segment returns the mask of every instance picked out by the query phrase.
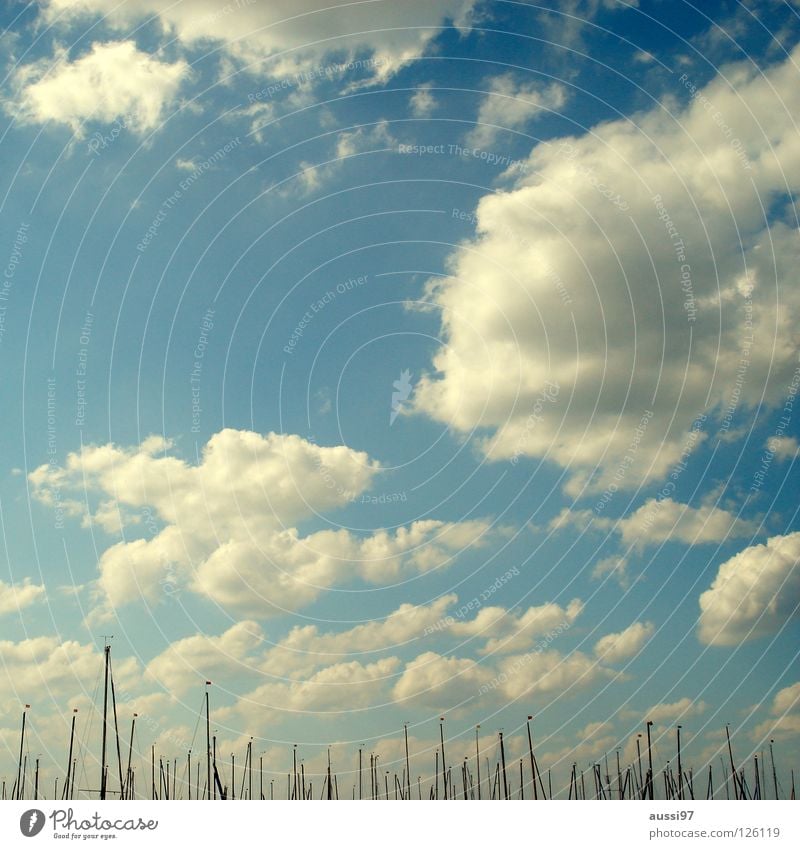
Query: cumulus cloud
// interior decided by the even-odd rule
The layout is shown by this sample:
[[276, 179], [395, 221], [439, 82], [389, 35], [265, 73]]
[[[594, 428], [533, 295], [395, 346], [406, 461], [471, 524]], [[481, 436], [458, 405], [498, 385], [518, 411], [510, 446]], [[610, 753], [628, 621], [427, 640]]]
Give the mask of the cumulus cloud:
[[623, 715], [632, 719], [642, 719], [649, 720], [657, 724], [669, 724], [695, 716], [701, 715], [710, 707], [705, 701], [685, 697], [671, 703], [661, 703], [653, 705], [643, 712], [636, 710], [626, 710]]
[[69, 125], [75, 133], [80, 133], [85, 122], [111, 123], [121, 118], [126, 128], [139, 133], [154, 129], [162, 121], [165, 110], [172, 104], [181, 85], [189, 75], [189, 66], [183, 59], [172, 63], [160, 61], [149, 54], [138, 50], [134, 41], [94, 43], [89, 52], [71, 61], [65, 50], [59, 50], [54, 58], [23, 66], [16, 71], [14, 80], [19, 92], [14, 113], [20, 120], [41, 123], [51, 121]]
[[798, 442], [796, 438], [787, 436], [775, 436], [768, 439], [765, 446], [767, 450], [773, 453], [777, 459], [781, 460], [792, 459], [796, 456], [798, 449]]
[[[276, 644], [271, 644], [255, 621], [237, 623], [218, 636], [198, 634], [176, 641], [147, 665], [147, 676], [179, 693], [198, 687], [207, 676], [221, 686], [235, 689], [238, 681], [260, 682], [215, 716], [255, 730], [299, 711], [322, 714], [358, 706], [358, 710], [395, 704], [451, 711], [476, 700], [499, 704], [539, 694], [570, 694], [620, 674], [610, 666], [635, 650], [635, 645], [652, 626], [636, 626], [604, 638], [602, 656], [561, 650], [556, 641], [582, 613], [582, 604], [576, 599], [565, 609], [553, 604], [534, 606], [523, 613], [490, 607], [471, 616], [453, 617], [459, 601], [453, 594], [424, 605], [403, 604], [386, 617], [341, 630], [322, 630], [317, 625], [297, 626]], [[465, 637], [480, 640], [479, 658], [470, 655]], [[440, 648], [449, 636], [461, 640], [451, 651]]]
[[511, 74], [491, 78], [488, 82], [487, 92], [481, 103], [476, 120], [476, 126], [467, 136], [466, 142], [476, 148], [484, 148], [492, 144], [500, 131], [507, 130], [521, 130], [535, 117], [544, 111], [556, 111], [562, 108], [567, 100], [567, 91], [564, 86], [558, 83], [543, 85], [535, 83], [517, 83]]
[[[87, 697], [93, 692], [103, 665], [103, 656], [96, 646], [71, 640], [63, 640], [56, 636], [39, 636], [17, 642], [5, 640], [0, 642], [0, 707], [4, 710], [16, 710], [20, 703], [32, 702], [36, 696], [42, 703], [49, 699], [58, 701], [64, 698]], [[127, 688], [139, 680], [139, 668], [135, 659], [127, 658], [114, 663], [115, 680], [120, 687]]]
[[770, 709], [771, 717], [760, 723], [754, 731], [754, 738], [763, 739], [776, 737], [783, 738], [800, 735], [800, 682], [797, 682], [780, 690], [775, 696]]
[[629, 564], [627, 558], [616, 556], [612, 556], [600, 560], [596, 563], [592, 572], [592, 577], [596, 580], [602, 580], [608, 577], [613, 578], [619, 585], [621, 589], [626, 590], [630, 587], [630, 578], [628, 572], [628, 568]]
[[418, 87], [410, 99], [409, 104], [411, 112], [414, 116], [421, 118], [430, 116], [436, 110], [437, 102], [435, 97], [431, 91], [431, 84], [426, 84]]
[[26, 578], [19, 584], [8, 584], [0, 579], [0, 615], [14, 612], [29, 606], [42, 599], [45, 594], [45, 586], [33, 584], [30, 579]]
[[381, 698], [387, 687], [387, 683], [402, 665], [398, 658], [388, 657], [366, 664], [355, 661], [343, 662], [324, 667], [303, 680], [287, 682], [272, 682], [261, 685], [238, 700], [235, 705], [218, 710], [214, 716], [218, 721], [228, 722], [232, 719], [244, 720], [245, 727], [260, 727], [269, 716], [279, 717], [299, 713], [325, 713], [365, 709]]
[[[265, 676], [287, 682], [305, 680], [322, 668], [354, 660], [363, 664], [375, 661], [378, 655], [412, 649], [437, 641], [456, 638], [462, 653], [471, 642], [479, 642], [478, 655], [498, 655], [523, 652], [534, 647], [538, 639], [565, 632], [583, 611], [583, 604], [576, 598], [565, 608], [553, 603], [530, 607], [524, 611], [514, 611], [499, 607], [484, 607], [469, 618], [463, 613], [469, 605], [459, 606], [457, 595], [450, 594], [423, 605], [403, 604], [384, 618], [371, 620], [340, 631], [320, 629], [317, 625], [295, 626], [275, 644], [267, 641], [260, 626], [254, 621], [239, 622], [218, 636], [197, 634], [174, 642], [147, 665], [147, 675], [178, 692], [189, 689], [208, 677], [216, 681], [233, 681], [238, 675]], [[540, 641], [545, 648], [550, 643]]]
[[187, 46], [196, 46], [209, 41], [222, 43], [228, 54], [258, 70], [266, 69], [274, 77], [303, 70], [307, 73], [323, 62], [328, 53], [345, 54], [351, 58], [368, 53], [376, 60], [372, 76], [383, 79], [422, 54], [448, 20], [463, 30], [468, 29], [475, 0], [406, 0], [402, 3], [390, 2], [356, 4], [341, 0], [321, 4], [315, 0], [272, 0], [268, 3], [235, 4], [224, 0], [194, 0], [190, 3], [176, 3], [171, 0], [128, 0], [122, 4], [114, 0], [47, 0], [42, 4], [47, 20], [65, 23], [90, 15], [103, 15], [106, 24], [126, 28], [154, 15], [165, 30]]
[[100, 559], [98, 588], [106, 602], [114, 607], [139, 599], [156, 603], [168, 586], [171, 593], [189, 590], [248, 617], [309, 605], [326, 588], [357, 580], [379, 585], [446, 566], [462, 550], [487, 543], [488, 521], [470, 520], [458, 523], [424, 520], [397, 529], [358, 536], [345, 529], [317, 531], [302, 537], [295, 525], [341, 507], [368, 488], [381, 466], [366, 455], [343, 446], [323, 447], [294, 436], [225, 429], [209, 439], [196, 466], [169, 454], [172, 446], [160, 437], [151, 437], [135, 448], [121, 448], [112, 444], [86, 447], [68, 455], [63, 469], [44, 464], [29, 475], [34, 497], [47, 504], [56, 490], [84, 489], [86, 500], [100, 494], [100, 508], [92, 517], [101, 523], [109, 512], [108, 500], [113, 498], [119, 515], [148, 512], [148, 537], [120, 541], [105, 550]]
[[[620, 534], [623, 542], [630, 547], [640, 550], [650, 545], [658, 545], [667, 541], [676, 541], [694, 545], [750, 536], [758, 531], [758, 522], [742, 519], [727, 511], [709, 503], [696, 508], [667, 498], [660, 499], [650, 498], [634, 512], [620, 519], [614, 519], [597, 514], [591, 510], [573, 510], [565, 507], [550, 523], [551, 530], [558, 530], [569, 526], [583, 528], [591, 527], [597, 530], [610, 531]], [[608, 571], [605, 561], [602, 574]]]
[[636, 622], [621, 632], [609, 634], [603, 637], [595, 644], [594, 651], [596, 656], [610, 663], [618, 663], [623, 662], [637, 655], [652, 636], [655, 631], [655, 626], [648, 622]]
[[465, 622], [456, 622], [451, 626], [453, 633], [460, 635], [491, 635], [480, 651], [484, 655], [525, 651], [530, 648], [538, 638], [548, 634], [567, 630], [583, 611], [583, 603], [578, 599], [573, 599], [566, 608], [554, 603], [530, 607], [525, 611], [513, 613], [501, 608], [485, 608], [472, 620]]
[[246, 620], [237, 623], [219, 636], [198, 634], [175, 641], [166, 650], [150, 661], [146, 668], [147, 674], [167, 688], [175, 692], [180, 692], [202, 685], [207, 678], [216, 681], [221, 677], [252, 673], [257, 662], [254, 658], [255, 651], [264, 638], [263, 632], [256, 622]]
[[[569, 494], [629, 488], [679, 472], [708, 431], [731, 432], [739, 416], [762, 402], [779, 403], [795, 366], [800, 290], [790, 283], [800, 255], [796, 229], [778, 220], [766, 227], [761, 210], [800, 188], [800, 144], [793, 117], [800, 108], [796, 74], [800, 48], [789, 59], [762, 72], [748, 63], [731, 67], [701, 90], [706, 101], [695, 100], [671, 114], [661, 105], [630, 120], [609, 121], [582, 135], [536, 145], [527, 161], [510, 169], [511, 189], [483, 196], [476, 209], [476, 235], [450, 255], [449, 277], [430, 281], [426, 296], [440, 309], [442, 344], [415, 390], [415, 409], [465, 434], [477, 434], [479, 448], [493, 460], [544, 458], [570, 470]], [[710, 102], [724, 119], [715, 120], [703, 102]], [[780, 305], [773, 290], [781, 287]]]
[[737, 645], [743, 642], [777, 633], [793, 618], [797, 618], [800, 595], [800, 531], [783, 536], [772, 537], [764, 544], [746, 548], [721, 565], [711, 587], [700, 596], [699, 638], [706, 644], [721, 646]]

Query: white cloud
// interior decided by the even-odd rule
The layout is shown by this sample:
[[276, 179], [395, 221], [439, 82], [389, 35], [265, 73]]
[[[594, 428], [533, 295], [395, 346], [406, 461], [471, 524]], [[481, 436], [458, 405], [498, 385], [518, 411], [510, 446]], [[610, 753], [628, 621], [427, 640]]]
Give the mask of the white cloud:
[[706, 702], [685, 697], [671, 703], [662, 703], [654, 705], [643, 712], [631, 710], [625, 712], [625, 716], [634, 719], [642, 719], [649, 720], [657, 724], [671, 724], [695, 716], [701, 715], [710, 707]]
[[619, 663], [627, 660], [637, 655], [652, 636], [655, 631], [655, 626], [648, 622], [636, 622], [621, 632], [609, 634], [603, 637], [595, 644], [594, 651], [597, 657], [609, 663]]
[[450, 277], [429, 281], [428, 297], [441, 311], [442, 345], [433, 357], [432, 370], [416, 384], [415, 409], [465, 434], [490, 434], [478, 446], [491, 459], [545, 458], [570, 470], [568, 493], [629, 488], [677, 473], [702, 441], [704, 431], [735, 429], [737, 414], [780, 401], [796, 364], [795, 330], [800, 316], [800, 290], [790, 282], [800, 256], [796, 229], [778, 222], [765, 229], [761, 208], [800, 188], [800, 141], [793, 118], [800, 110], [800, 90], [795, 83], [800, 47], [788, 61], [761, 72], [748, 63], [724, 69], [734, 88], [718, 77], [701, 92], [725, 120], [722, 127], [698, 99], [671, 117], [661, 106], [630, 120], [609, 121], [580, 136], [535, 146], [527, 162], [507, 175], [515, 178], [510, 190], [484, 196], [476, 208], [477, 235], [450, 256]]
[[504, 700], [515, 700], [548, 693], [562, 693], [568, 695], [593, 685], [600, 679], [613, 677], [617, 674], [581, 652], [573, 652], [566, 654], [553, 650], [513, 656], [504, 659], [498, 666], [498, 672], [495, 680], [500, 681], [500, 692]]
[[[64, 699], [84, 698], [92, 694], [102, 668], [103, 655], [95, 646], [81, 644], [73, 640], [64, 640], [55, 636], [41, 636], [18, 641], [0, 641], [0, 707], [4, 711], [17, 708], [22, 703], [38, 701], [41, 705], [48, 700], [59, 702]], [[138, 680], [138, 664], [132, 657], [114, 662], [115, 681], [119, 687], [126, 688]]]
[[121, 118], [126, 128], [140, 133], [153, 129], [161, 122], [165, 111], [173, 101], [182, 83], [189, 76], [189, 65], [181, 59], [172, 64], [160, 61], [149, 54], [138, 50], [133, 41], [94, 43], [89, 52], [71, 62], [63, 49], [57, 53], [54, 60], [47, 59], [18, 69], [15, 75], [15, 83], [19, 90], [16, 115], [20, 120], [41, 123], [52, 121], [69, 125], [75, 133], [81, 133], [83, 123], [92, 121], [108, 123]]
[[800, 735], [800, 681], [781, 689], [775, 696], [770, 709], [772, 716], [758, 725], [754, 732], [754, 739], [783, 738]]
[[30, 579], [26, 578], [19, 584], [8, 584], [0, 580], [0, 615], [15, 612], [29, 606], [42, 599], [45, 594], [45, 587], [33, 584]]
[[[628, 8], [638, 7], [638, 0], [627, 0], [623, 3], [616, 0], [559, 0], [550, 9], [540, 5], [539, 21], [547, 38], [560, 45], [564, 45], [574, 50], [582, 49], [584, 42], [583, 35], [588, 32], [592, 32], [593, 28], [585, 25], [595, 20], [604, 11], [623, 11]], [[569, 58], [570, 52], [565, 51]]]
[[363, 127], [350, 131], [343, 131], [338, 134], [334, 155], [330, 160], [315, 165], [307, 161], [301, 161], [293, 179], [285, 183], [279, 190], [281, 197], [305, 197], [318, 191], [329, 183], [337, 175], [347, 159], [358, 156], [366, 152], [383, 149], [390, 149], [395, 146], [395, 141], [388, 129], [388, 122], [383, 120], [370, 127]]
[[430, 116], [435, 110], [437, 106], [437, 102], [435, 97], [431, 92], [431, 84], [425, 84], [418, 87], [410, 99], [409, 104], [413, 116], [422, 118]]
[[554, 603], [530, 607], [526, 611], [516, 613], [500, 608], [483, 608], [473, 620], [453, 623], [451, 630], [458, 635], [486, 635], [490, 637], [480, 650], [479, 654], [491, 654], [519, 652], [530, 648], [538, 638], [548, 634], [567, 630], [583, 611], [583, 603], [578, 599], [573, 599], [566, 608]]
[[757, 545], [746, 548], [721, 565], [711, 587], [700, 596], [699, 638], [705, 643], [712, 645], [737, 645], [748, 640], [775, 634], [797, 615], [800, 596], [800, 531], [784, 536], [776, 536], [768, 539], [766, 545]]
[[148, 675], [170, 691], [181, 692], [202, 686], [205, 680], [217, 682], [220, 677], [226, 678], [238, 674], [252, 674], [257, 661], [253, 660], [254, 650], [264, 639], [263, 631], [256, 622], [244, 620], [233, 625], [219, 637], [199, 634], [175, 641], [162, 653], [149, 662], [146, 669]]
[[225, 429], [209, 439], [196, 466], [168, 454], [171, 446], [160, 437], [149, 437], [138, 447], [126, 449], [111, 445], [85, 447], [81, 453], [69, 453], [64, 469], [44, 464], [29, 475], [34, 497], [47, 504], [55, 490], [84, 489], [87, 500], [100, 493], [100, 520], [109, 512], [108, 498], [120, 507], [118, 515], [149, 512], [157, 526], [150, 537], [120, 542], [106, 549], [100, 560], [99, 590], [107, 603], [115, 607], [138, 599], [156, 603], [169, 585], [170, 592], [192, 591], [247, 616], [260, 616], [309, 604], [325, 589], [359, 579], [377, 585], [447, 566], [461, 550], [485, 544], [490, 525], [482, 519], [451, 523], [425, 519], [390, 532], [383, 530], [359, 537], [344, 529], [317, 531], [302, 537], [294, 525], [343, 506], [368, 489], [381, 466], [364, 454], [343, 446], [322, 447], [294, 436]]
[[306, 680], [320, 669], [356, 660], [363, 665], [375, 661], [378, 654], [390, 651], [403, 651], [440, 640], [448, 635], [486, 641], [478, 650], [479, 655], [498, 655], [524, 651], [533, 647], [542, 636], [550, 639], [540, 641], [541, 647], [547, 648], [557, 635], [566, 631], [582, 612], [583, 604], [576, 598], [565, 609], [553, 603], [528, 608], [522, 613], [498, 607], [484, 607], [469, 619], [459, 616], [458, 596], [450, 594], [425, 605], [402, 604], [385, 618], [362, 623], [341, 631], [321, 631], [317, 625], [296, 626], [276, 644], [270, 645], [259, 625], [252, 621], [239, 622], [218, 636], [198, 634], [176, 641], [147, 665], [150, 676], [177, 693], [189, 689], [208, 677], [220, 684], [242, 676], [264, 675], [288, 683]]
[[229, 722], [231, 718], [237, 717], [247, 720], [244, 724], [248, 727], [258, 728], [271, 717], [278, 718], [282, 715], [296, 713], [324, 713], [363, 709], [382, 697], [387, 690], [391, 679], [402, 665], [400, 659], [389, 657], [367, 664], [351, 661], [334, 664], [318, 671], [301, 681], [266, 683], [239, 699], [234, 706], [220, 709], [215, 712], [215, 719], [220, 722]]
[[104, 15], [106, 24], [126, 28], [152, 15], [156, 16], [164, 29], [188, 46], [197, 46], [207, 41], [221, 42], [230, 55], [259, 69], [267, 68], [272, 78], [302, 70], [308, 72], [323, 62], [329, 53], [344, 54], [350, 59], [368, 52], [375, 57], [374, 76], [385, 79], [400, 67], [421, 55], [448, 19], [463, 29], [468, 27], [475, 0], [406, 0], [402, 3], [389, 2], [353, 4], [347, 0], [336, 0], [322, 4], [313, 0], [272, 0], [268, 3], [237, 4], [226, 0], [194, 0], [190, 3], [176, 3], [172, 0], [129, 0], [121, 4], [116, 0], [46, 0], [42, 5], [49, 20], [59, 19], [63, 23], [88, 15]]
[[297, 626], [264, 656], [262, 668], [274, 674], [287, 676], [302, 675], [307, 668], [340, 660], [349, 655], [361, 655], [403, 647], [437, 633], [447, 613], [457, 603], [457, 597], [451, 594], [442, 597], [428, 605], [403, 604], [384, 619], [370, 621], [339, 632], [323, 632], [315, 625]]
[[547, 110], [558, 111], [567, 101], [567, 92], [564, 86], [558, 83], [543, 85], [516, 82], [511, 74], [507, 74], [489, 79], [487, 92], [481, 103], [476, 120], [476, 127], [467, 135], [466, 142], [476, 148], [484, 148], [492, 144], [501, 130], [521, 130], [536, 116]]
[[773, 453], [777, 459], [781, 460], [792, 459], [796, 456], [798, 449], [798, 442], [796, 438], [787, 436], [773, 436], [768, 439], [765, 446], [767, 450]]
[[505, 705], [512, 701], [550, 693], [569, 695], [594, 684], [600, 679], [617, 677], [617, 672], [579, 651], [566, 653], [544, 647], [532, 651], [479, 662], [469, 658], [446, 656], [434, 651], [425, 652], [406, 665], [392, 691], [393, 698], [399, 703], [410, 702], [431, 708], [450, 711], [455, 707], [464, 706], [478, 699], [486, 699]]
[[591, 576], [596, 580], [601, 580], [607, 577], [613, 578], [619, 585], [621, 589], [625, 590], [629, 588], [630, 584], [630, 578], [628, 574], [628, 561], [625, 557], [612, 556], [607, 558], [602, 559], [596, 563]]
[[624, 544], [640, 550], [651, 545], [658, 545], [667, 541], [676, 541], [694, 545], [720, 542], [730, 539], [750, 536], [758, 531], [758, 522], [741, 519], [727, 511], [708, 503], [696, 508], [674, 501], [670, 498], [650, 498], [638, 509], [624, 518], [614, 519], [597, 514], [591, 510], [572, 510], [566, 507], [550, 522], [550, 529], [555, 530], [570, 526], [585, 528], [590, 526], [597, 530], [610, 531], [620, 534]]

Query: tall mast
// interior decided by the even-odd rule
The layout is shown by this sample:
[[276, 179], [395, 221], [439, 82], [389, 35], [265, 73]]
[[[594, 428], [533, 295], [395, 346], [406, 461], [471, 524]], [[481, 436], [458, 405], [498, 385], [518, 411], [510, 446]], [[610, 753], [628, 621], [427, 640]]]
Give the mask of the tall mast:
[[640, 743], [642, 734], [638, 733], [636, 739], [637, 759], [638, 775], [638, 779], [640, 799], [644, 799], [643, 782], [643, 778], [641, 760], [641, 752]]
[[410, 765], [408, 741], [408, 724], [404, 723], [405, 750], [406, 760], [406, 787], [407, 799], [410, 800], [411, 796], [410, 769]]
[[211, 682], [206, 680], [205, 700], [206, 714], [207, 748], [207, 794], [206, 798], [210, 801], [212, 792], [211, 758], [210, 720], [209, 703], [209, 693], [208, 688]]
[[113, 675], [113, 670], [109, 651], [109, 675], [111, 687], [112, 705], [114, 720], [114, 725], [118, 763], [118, 774], [120, 790], [120, 799], [123, 799], [124, 787], [122, 772], [122, 766], [120, 742], [118, 720], [116, 707], [115, 690]]
[[443, 787], [443, 796], [446, 801], [448, 797], [447, 792], [446, 761], [445, 756], [444, 737], [443, 732], [444, 718], [443, 715], [440, 719], [440, 737], [441, 745], [442, 765]]
[[683, 777], [681, 755], [681, 725], [677, 725], [677, 750], [678, 786], [678, 796], [679, 800], [683, 800], [684, 796], [683, 787]]
[[769, 743], [770, 756], [771, 760], [772, 771], [774, 788], [775, 799], [778, 800], [778, 789], [776, 769], [775, 765], [773, 749], [773, 742], [772, 738]]
[[476, 727], [476, 757], [477, 779], [478, 800], [481, 800], [481, 790], [480, 767], [479, 733], [480, 725], [479, 723]]
[[252, 755], [252, 736], [248, 743], [248, 799], [252, 801]]
[[106, 636], [104, 650], [104, 692], [103, 715], [102, 738], [101, 771], [100, 799], [105, 801], [106, 795], [106, 759], [107, 737], [107, 719], [108, 697], [108, 686], [109, 664], [110, 646], [107, 642]]
[[17, 777], [15, 787], [14, 797], [18, 800], [22, 798], [21, 791], [21, 787], [23, 755], [24, 740], [25, 736], [26, 714], [30, 706], [26, 704], [23, 711], [18, 763]]
[[738, 801], [740, 797], [738, 779], [732, 751], [732, 746], [730, 737], [729, 726], [730, 725], [726, 724], [726, 735], [730, 761], [731, 769], [734, 781], [734, 789], [735, 797]]
[[530, 723], [533, 718], [532, 714], [527, 716], [527, 723], [526, 721], [529, 746], [529, 752], [532, 775], [533, 789], [533, 799], [537, 801], [538, 797], [536, 782], [537, 782], [537, 767], [533, 751], [532, 738]]
[[66, 800], [69, 796], [71, 769], [72, 765], [74, 737], [77, 709], [76, 707], [73, 711], [71, 726], [70, 741], [69, 748], [68, 765], [64, 787], [62, 794], [62, 798]]
[[503, 732], [499, 732], [500, 753], [501, 755], [502, 771], [504, 794], [504, 799], [508, 801], [508, 790], [505, 755], [503, 737]]

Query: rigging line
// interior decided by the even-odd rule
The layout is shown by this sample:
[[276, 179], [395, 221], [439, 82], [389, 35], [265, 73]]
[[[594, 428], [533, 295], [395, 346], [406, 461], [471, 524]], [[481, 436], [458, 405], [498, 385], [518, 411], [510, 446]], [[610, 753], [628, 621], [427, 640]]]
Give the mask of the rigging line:
[[205, 695], [202, 695], [200, 703], [200, 707], [197, 713], [197, 718], [196, 723], [191, 741], [190, 748], [194, 751], [194, 744], [196, 739], [199, 726], [200, 722], [203, 717], [203, 712], [205, 701]]
[[[104, 668], [100, 668], [98, 672], [95, 686], [91, 701], [91, 708], [88, 712], [88, 717], [84, 727], [84, 731], [83, 735], [78, 737], [77, 743], [83, 780], [84, 785], [88, 783], [88, 779], [86, 765], [87, 741], [90, 737], [100, 684], [104, 674]], [[76, 752], [76, 760], [79, 759]]]

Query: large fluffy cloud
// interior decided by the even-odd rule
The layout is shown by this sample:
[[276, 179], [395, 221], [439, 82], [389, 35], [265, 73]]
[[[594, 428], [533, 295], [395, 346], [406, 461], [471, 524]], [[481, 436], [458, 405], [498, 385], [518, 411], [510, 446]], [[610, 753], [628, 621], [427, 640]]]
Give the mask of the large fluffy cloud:
[[[96, 646], [71, 640], [63, 640], [56, 636], [39, 636], [18, 641], [0, 641], [0, 707], [3, 713], [14, 710], [22, 703], [36, 703], [43, 708], [50, 699], [57, 704], [67, 699], [85, 702], [94, 691], [103, 667], [103, 654]], [[126, 658], [113, 665], [117, 686], [126, 689], [138, 682], [138, 664], [134, 658]]]
[[122, 4], [116, 0], [48, 0], [43, 5], [49, 19], [64, 22], [89, 14], [103, 15], [106, 22], [119, 27], [128, 27], [146, 17], [155, 16], [165, 30], [188, 46], [210, 41], [222, 42], [230, 53], [248, 62], [260, 64], [266, 59], [273, 59], [269, 69], [273, 74], [309, 68], [330, 53], [352, 57], [365, 52], [374, 55], [376, 76], [383, 77], [422, 54], [442, 26], [449, 20], [463, 29], [468, 26], [475, 0], [414, 0], [355, 3], [344, 0], [322, 3], [312, 0], [273, 0], [269, 2], [235, 3], [224, 0], [128, 0]]
[[560, 634], [569, 629], [584, 609], [577, 598], [565, 608], [553, 602], [518, 611], [497, 607], [471, 608], [469, 603], [460, 606], [456, 595], [450, 594], [423, 605], [403, 604], [387, 616], [338, 631], [322, 630], [316, 625], [295, 626], [275, 644], [269, 643], [256, 621], [241, 621], [219, 636], [196, 634], [174, 642], [147, 665], [148, 675], [176, 692], [187, 690], [209, 677], [216, 682], [232, 682], [238, 677], [260, 675], [283, 682], [304, 681], [322, 668], [354, 660], [367, 664], [390, 652], [419, 652], [423, 647], [448, 642], [464, 655], [477, 643], [476, 653], [482, 656], [520, 654], [534, 647], [540, 638]]
[[380, 467], [363, 453], [342, 446], [322, 447], [294, 436], [225, 429], [210, 438], [195, 466], [169, 454], [170, 445], [156, 436], [131, 449], [110, 445], [88, 447], [67, 457], [64, 469], [43, 465], [29, 475], [35, 497], [48, 504], [54, 490], [84, 489], [87, 500], [100, 496], [99, 512], [86, 518], [109, 528], [109, 514], [116, 512], [120, 524], [145, 529], [146, 537], [118, 542], [107, 549], [100, 559], [99, 587], [110, 605], [121, 605], [140, 597], [154, 603], [164, 594], [189, 589], [244, 615], [267, 615], [278, 609], [295, 609], [313, 601], [322, 590], [358, 579], [380, 585], [447, 565], [461, 550], [483, 544], [490, 525], [481, 519], [452, 523], [426, 519], [398, 529], [358, 537], [346, 529], [321, 530], [302, 536], [295, 526], [342, 506], [367, 489]]
[[785, 392], [797, 363], [797, 320], [800, 309], [800, 290], [790, 282], [800, 254], [796, 228], [777, 219], [768, 224], [764, 213], [800, 187], [800, 141], [794, 119], [800, 108], [796, 71], [800, 48], [790, 58], [763, 73], [749, 63], [729, 67], [704, 88], [676, 77], [677, 92], [691, 101], [682, 107], [673, 98], [631, 120], [609, 121], [580, 136], [538, 144], [525, 162], [509, 171], [512, 188], [483, 197], [476, 210], [476, 236], [451, 255], [449, 277], [429, 283], [428, 296], [441, 310], [442, 345], [433, 358], [433, 371], [417, 384], [415, 408], [465, 433], [478, 432], [484, 453], [495, 459], [545, 457], [572, 471], [569, 492], [616, 490], [676, 472], [709, 431], [733, 432], [739, 414], [761, 402], [776, 403]]
[[736, 645], [747, 640], [774, 634], [787, 624], [789, 620], [797, 616], [800, 603], [800, 531], [784, 536], [776, 536], [768, 539], [766, 544], [748, 547], [720, 566], [718, 573], [710, 588], [700, 596], [699, 638], [704, 642], [713, 645]]
[[314, 625], [295, 627], [276, 644], [269, 643], [257, 622], [239, 622], [218, 636], [198, 634], [176, 641], [147, 665], [148, 676], [177, 694], [198, 688], [209, 677], [223, 689], [238, 692], [243, 681], [247, 690], [216, 717], [239, 727], [259, 730], [297, 710], [317, 714], [354, 707], [360, 709], [401, 704], [407, 708], [453, 710], [471, 703], [498, 705], [534, 695], [568, 694], [619, 675], [613, 666], [626, 660], [652, 631], [652, 626], [636, 624], [622, 633], [601, 638], [595, 656], [563, 648], [559, 643], [583, 610], [577, 599], [564, 608], [552, 603], [517, 611], [494, 607], [463, 615], [454, 594], [424, 605], [402, 605], [386, 617], [339, 631], [324, 631]]
[[80, 132], [83, 122], [94, 121], [109, 123], [119, 119], [131, 130], [140, 132], [152, 129], [159, 124], [167, 107], [173, 102], [179, 88], [190, 72], [186, 61], [165, 62], [139, 50], [133, 41], [95, 43], [87, 53], [71, 61], [65, 51], [58, 52], [54, 58], [21, 67], [15, 74], [15, 82], [19, 90], [18, 103], [14, 110], [20, 120], [40, 122], [52, 121], [69, 125], [76, 132]]

